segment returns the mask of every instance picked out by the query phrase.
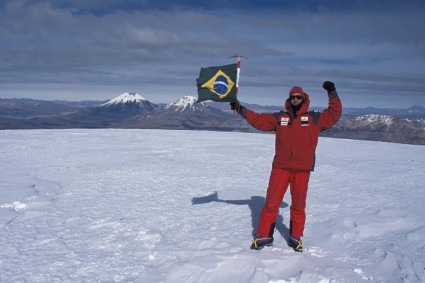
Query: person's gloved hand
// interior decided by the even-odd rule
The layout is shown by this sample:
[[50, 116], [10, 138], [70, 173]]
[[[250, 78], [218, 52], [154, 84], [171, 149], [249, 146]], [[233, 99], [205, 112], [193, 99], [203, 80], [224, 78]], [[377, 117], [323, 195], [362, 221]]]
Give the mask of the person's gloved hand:
[[322, 86], [328, 93], [330, 93], [336, 90], [335, 85], [333, 82], [329, 81], [325, 81]]
[[230, 102], [231, 110], [233, 110], [242, 115], [244, 114], [245, 108], [245, 107], [240, 104], [239, 101], [234, 101], [236, 102]]
[[336, 91], [335, 84], [333, 82], [329, 81], [325, 81], [322, 86], [327, 92], [329, 98], [333, 98], [338, 97], [338, 95]]
[[230, 102], [231, 110], [237, 110], [240, 106], [240, 105], [239, 101], [235, 101], [237, 102]]

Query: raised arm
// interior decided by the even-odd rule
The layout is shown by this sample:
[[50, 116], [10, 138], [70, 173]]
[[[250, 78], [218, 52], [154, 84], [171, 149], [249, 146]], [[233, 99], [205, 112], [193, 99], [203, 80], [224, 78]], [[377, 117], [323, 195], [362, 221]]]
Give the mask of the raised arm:
[[336, 91], [334, 83], [326, 80], [323, 84], [323, 88], [327, 91], [329, 99], [327, 109], [323, 111], [323, 112], [320, 116], [319, 120], [319, 124], [321, 128], [321, 131], [325, 130], [333, 126], [339, 119], [342, 113], [342, 104]]

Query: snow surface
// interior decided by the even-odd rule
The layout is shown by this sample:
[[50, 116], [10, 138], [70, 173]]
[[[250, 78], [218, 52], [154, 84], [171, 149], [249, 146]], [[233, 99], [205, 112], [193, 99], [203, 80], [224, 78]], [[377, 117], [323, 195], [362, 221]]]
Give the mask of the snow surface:
[[307, 220], [304, 240], [307, 251], [300, 255], [286, 246], [290, 198], [286, 195], [278, 218], [275, 245], [260, 251], [250, 250], [251, 234], [255, 229], [264, 200], [274, 148], [274, 136], [270, 134], [188, 131], [102, 129], [98, 130], [32, 130], [0, 131], [0, 282], [366, 282], [425, 282], [425, 276], [425, 192], [423, 182], [425, 174], [425, 152], [423, 146], [321, 138], [318, 146], [316, 171], [311, 175], [307, 209]]
[[136, 102], [136, 103], [140, 102], [145, 101], [144, 97], [137, 93], [130, 93], [126, 92], [112, 99], [108, 102], [100, 106], [109, 106], [122, 103], [132, 102]]

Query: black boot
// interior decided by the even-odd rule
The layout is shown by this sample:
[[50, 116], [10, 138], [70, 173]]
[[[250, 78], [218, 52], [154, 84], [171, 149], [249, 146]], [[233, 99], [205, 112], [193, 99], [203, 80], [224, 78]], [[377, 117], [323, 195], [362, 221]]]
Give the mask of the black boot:
[[256, 234], [252, 244], [250, 248], [252, 249], [259, 250], [266, 246], [272, 246], [273, 244], [274, 238], [272, 237], [264, 237]]
[[292, 236], [290, 236], [288, 240], [288, 246], [292, 247], [296, 252], [303, 252], [303, 245], [302, 241], [300, 237]]

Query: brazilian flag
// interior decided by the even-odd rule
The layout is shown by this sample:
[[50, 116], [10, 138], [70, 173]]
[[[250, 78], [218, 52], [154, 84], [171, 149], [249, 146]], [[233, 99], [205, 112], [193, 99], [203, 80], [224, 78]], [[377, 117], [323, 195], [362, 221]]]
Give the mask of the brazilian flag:
[[237, 101], [236, 94], [237, 64], [231, 64], [227, 65], [215, 67], [201, 68], [199, 78], [196, 80], [198, 89], [198, 102], [209, 100], [220, 102], [233, 102]]

